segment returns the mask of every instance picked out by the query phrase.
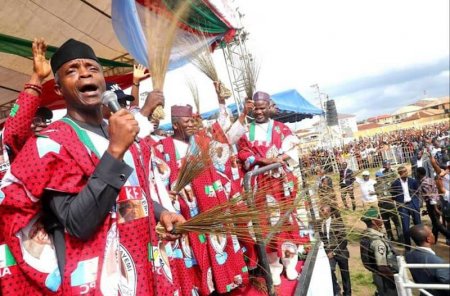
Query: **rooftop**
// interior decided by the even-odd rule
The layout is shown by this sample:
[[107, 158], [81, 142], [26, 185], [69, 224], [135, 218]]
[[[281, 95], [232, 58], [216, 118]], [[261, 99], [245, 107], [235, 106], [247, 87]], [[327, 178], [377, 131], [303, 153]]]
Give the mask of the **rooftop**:
[[365, 124], [361, 124], [356, 127], [358, 127], [358, 131], [366, 130], [379, 127], [383, 126], [382, 124], [374, 123], [369, 123]]

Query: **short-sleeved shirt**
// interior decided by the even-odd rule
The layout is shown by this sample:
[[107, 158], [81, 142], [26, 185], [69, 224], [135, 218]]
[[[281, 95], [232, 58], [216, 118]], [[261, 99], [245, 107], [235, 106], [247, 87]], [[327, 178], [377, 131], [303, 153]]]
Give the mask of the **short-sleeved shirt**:
[[391, 249], [389, 245], [385, 242], [384, 236], [385, 235], [371, 228], [368, 229], [368, 234], [372, 241], [370, 245], [371, 250], [373, 251], [375, 262], [377, 266], [389, 266], [389, 263], [387, 258], [393, 254]]

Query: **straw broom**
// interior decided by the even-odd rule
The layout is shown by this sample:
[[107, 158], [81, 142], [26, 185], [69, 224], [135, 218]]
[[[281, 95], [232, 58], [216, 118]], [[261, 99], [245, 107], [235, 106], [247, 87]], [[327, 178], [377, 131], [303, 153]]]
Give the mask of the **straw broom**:
[[[149, 69], [152, 74], [152, 79], [153, 89], [156, 90], [162, 91], [164, 86], [165, 76], [168, 68], [171, 51], [176, 36], [178, 20], [188, 13], [189, 1], [181, 1], [181, 4], [176, 8], [173, 16], [169, 19], [163, 16], [152, 18], [149, 13], [146, 14], [145, 19], [146, 27], [150, 29], [147, 30], [148, 52]], [[165, 115], [164, 110], [162, 106], [158, 106], [154, 111], [152, 115], [152, 119], [164, 119]], [[150, 0], [146, 0], [146, 5], [150, 7]]]
[[[273, 203], [267, 202], [265, 198], [255, 198], [253, 207], [247, 206], [246, 195], [228, 200], [228, 201], [201, 213], [193, 217], [186, 222], [175, 227], [173, 233], [178, 234], [182, 234], [190, 232], [201, 233], [205, 233], [213, 235], [236, 235], [242, 241], [254, 242], [254, 236], [259, 235], [263, 237], [270, 232], [280, 232], [297, 231], [299, 227], [295, 224], [290, 224], [284, 223], [281, 225], [272, 225], [269, 221], [275, 217], [282, 218], [283, 214], [299, 207], [300, 203], [300, 199], [287, 199]], [[264, 196], [271, 187], [258, 188], [258, 196]], [[165, 232], [164, 228], [158, 224], [156, 228], [157, 233], [164, 234]], [[259, 221], [259, 227], [249, 224], [253, 221]], [[271, 246], [276, 243], [272, 240], [267, 242], [267, 246]]]
[[197, 35], [193, 38], [191, 38], [184, 40], [184, 43], [191, 47], [194, 44], [200, 43], [201, 45], [199, 51], [194, 51], [189, 55], [189, 59], [193, 65], [203, 73], [210, 79], [214, 82], [218, 83], [219, 91], [219, 96], [223, 98], [229, 98], [231, 95], [231, 91], [225, 87], [225, 85], [220, 81], [210, 48], [208, 41], [205, 35], [201, 34], [202, 35]]
[[244, 60], [244, 66], [243, 64], [244, 72], [244, 88], [247, 99], [252, 99], [253, 95], [254, 94], [256, 89], [256, 85], [258, 78], [260, 69], [260, 65], [258, 64], [254, 58], [250, 58], [246, 63]]
[[191, 142], [185, 157], [184, 158], [178, 174], [178, 177], [172, 189], [177, 193], [179, 193], [199, 175], [207, 169], [211, 165], [211, 158], [209, 152], [209, 140], [205, 134], [199, 134], [195, 136], [196, 140]]
[[200, 114], [200, 102], [199, 93], [197, 85], [194, 80], [191, 79], [187, 79], [187, 85], [191, 93], [194, 103], [195, 104], [197, 113]]
[[[247, 242], [255, 242], [254, 237], [258, 235], [264, 237], [267, 233], [272, 232], [278, 233], [281, 232], [298, 231], [298, 226], [294, 224], [284, 224], [282, 228], [267, 222], [272, 217], [278, 215], [279, 211], [283, 212], [299, 206], [292, 201], [280, 203], [276, 206], [267, 204], [266, 202], [257, 204], [255, 208], [248, 208], [235, 200], [229, 200], [229, 201], [201, 213], [193, 217], [183, 224], [176, 225], [172, 233], [177, 234], [183, 234], [191, 232], [202, 234], [219, 235], [235, 235], [240, 241]], [[157, 233], [162, 234], [166, 234], [165, 230], [159, 223], [156, 228]], [[272, 240], [266, 243], [266, 246], [275, 246], [276, 242]], [[252, 221], [261, 221], [258, 227], [249, 223]]]

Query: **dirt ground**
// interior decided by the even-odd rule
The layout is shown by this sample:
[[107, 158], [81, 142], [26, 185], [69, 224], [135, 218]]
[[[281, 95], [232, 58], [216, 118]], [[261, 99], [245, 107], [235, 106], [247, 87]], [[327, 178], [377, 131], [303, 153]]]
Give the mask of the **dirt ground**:
[[[357, 203], [357, 209], [355, 214], [351, 214], [344, 215], [344, 219], [348, 234], [348, 247], [350, 254], [349, 263], [352, 291], [352, 295], [357, 296], [367, 296], [374, 295], [375, 291], [375, 287], [372, 283], [372, 276], [370, 272], [364, 268], [360, 256], [359, 235], [366, 227], [364, 223], [359, 220], [362, 212], [362, 203], [360, 197], [359, 185], [355, 185], [355, 196]], [[440, 234], [437, 244], [432, 247], [436, 254], [448, 262], [450, 261], [450, 247], [445, 244], [445, 238]], [[333, 175], [332, 177], [335, 190], [338, 194], [338, 201], [342, 206], [338, 187], [339, 182], [336, 175]], [[431, 223], [428, 216], [422, 216], [422, 222], [431, 226]], [[404, 253], [403, 247], [398, 246], [397, 250], [400, 255]], [[336, 272], [341, 288], [342, 288], [339, 271]], [[371, 170], [371, 176], [373, 179], [375, 169]], [[418, 295], [418, 293], [414, 293], [414, 295]]]

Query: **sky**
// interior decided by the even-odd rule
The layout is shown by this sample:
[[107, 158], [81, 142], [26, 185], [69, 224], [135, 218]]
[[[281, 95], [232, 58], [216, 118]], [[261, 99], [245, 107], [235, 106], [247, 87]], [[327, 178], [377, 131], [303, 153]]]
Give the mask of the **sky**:
[[[293, 88], [298, 90], [311, 103], [319, 105], [317, 94], [311, 85], [318, 84], [321, 92], [335, 100], [338, 112], [355, 114], [359, 120], [372, 116], [391, 113], [400, 107], [414, 102], [425, 97], [449, 96], [450, 11], [449, 0], [380, 0], [376, 1], [360, 0], [288, 0], [236, 0], [231, 2], [244, 14], [242, 22], [245, 29], [250, 35], [246, 44], [248, 51], [254, 55], [261, 65], [257, 88], [271, 94]], [[185, 82], [187, 76], [195, 80], [199, 88], [202, 113], [217, 107], [212, 83], [190, 64], [182, 68], [169, 72], [166, 77], [165, 93], [167, 105], [193, 103]], [[217, 50], [214, 56], [219, 75], [226, 85], [230, 86], [221, 50]], [[144, 84], [144, 88], [150, 88], [149, 83]]]

